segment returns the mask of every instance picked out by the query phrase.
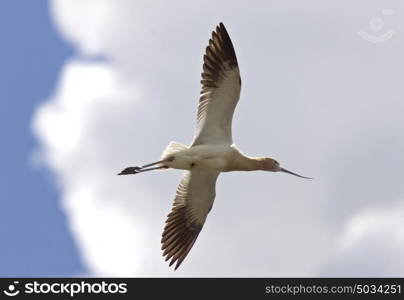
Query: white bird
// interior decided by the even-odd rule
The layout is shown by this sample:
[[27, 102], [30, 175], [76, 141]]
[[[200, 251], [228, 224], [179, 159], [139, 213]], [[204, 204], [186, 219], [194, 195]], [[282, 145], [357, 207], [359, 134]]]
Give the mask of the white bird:
[[264, 157], [249, 157], [241, 153], [233, 143], [232, 136], [232, 117], [240, 95], [241, 81], [237, 58], [231, 40], [224, 25], [220, 23], [212, 33], [212, 37], [209, 41], [203, 60], [202, 84], [197, 115], [197, 125], [194, 139], [190, 147], [176, 142], [171, 142], [164, 151], [161, 160], [138, 167], [130, 167], [123, 170], [119, 175], [136, 174], [152, 170], [173, 168], [186, 170], [177, 189], [172, 211], [168, 214], [161, 241], [166, 261], [171, 259], [170, 266], [176, 262], [175, 269], [179, 267], [189, 252], [196, 240], [212, 207], [215, 196], [215, 186], [218, 175], [222, 172], [259, 170], [277, 172], [281, 171], [304, 178], [308, 178], [282, 168], [275, 159]]

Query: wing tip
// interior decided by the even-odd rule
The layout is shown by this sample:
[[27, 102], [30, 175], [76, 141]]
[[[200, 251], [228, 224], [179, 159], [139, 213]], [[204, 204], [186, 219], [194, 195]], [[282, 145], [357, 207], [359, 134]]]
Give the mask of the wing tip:
[[203, 81], [201, 81], [202, 87], [202, 92], [208, 89], [217, 88], [218, 83], [224, 71], [228, 69], [238, 68], [238, 63], [233, 44], [224, 24], [220, 22], [215, 31], [213, 31], [205, 50], [203, 57], [203, 68], [202, 77]]
[[220, 24], [216, 27], [219, 27], [225, 30], [226, 30], [224, 23], [222, 21], [218, 23]]
[[[219, 38], [221, 46], [222, 46], [227, 55], [231, 54], [228, 58], [235, 61], [235, 65], [238, 66], [235, 51], [229, 34], [223, 22], [220, 22], [216, 27], [216, 28], [212, 33], [211, 38], [207, 47], [208, 49], [211, 45], [211, 41], [216, 39], [215, 35]], [[206, 49], [205, 52], [206, 54]]]
[[167, 216], [166, 225], [162, 234], [161, 247], [165, 261], [169, 261], [169, 267], [176, 263], [174, 270], [177, 270], [178, 268], [187, 256], [196, 240], [203, 226], [196, 224], [186, 224], [186, 206], [175, 206], [174, 204], [172, 211]]

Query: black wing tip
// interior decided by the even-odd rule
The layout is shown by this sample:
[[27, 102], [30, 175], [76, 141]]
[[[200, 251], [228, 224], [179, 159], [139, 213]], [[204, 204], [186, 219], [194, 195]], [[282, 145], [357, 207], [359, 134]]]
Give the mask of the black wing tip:
[[216, 30], [212, 31], [211, 39], [209, 41], [207, 48], [211, 48], [211, 40], [213, 40], [217, 37], [214, 36], [216, 35], [219, 37], [220, 41], [218, 42], [222, 45], [219, 45], [223, 48], [220, 50], [227, 52], [226, 54], [227, 58], [232, 60], [232, 63], [235, 63], [236, 66], [238, 66], [235, 51], [229, 34], [223, 22], [221, 22], [216, 26]]
[[[177, 270], [189, 253], [193, 246], [198, 236], [199, 236], [200, 230], [192, 229], [188, 229], [188, 233], [179, 237], [174, 239], [173, 241], [167, 242], [162, 243], [162, 250], [164, 250], [163, 256], [166, 262], [170, 260], [169, 267], [176, 263], [174, 270]], [[175, 246], [172, 248], [173, 243]]]
[[169, 264], [169, 268], [170, 267], [175, 264], [174, 269], [175, 272], [180, 266], [188, 255], [195, 242], [198, 235], [196, 235], [196, 237], [191, 239], [191, 240], [185, 242], [185, 244], [176, 252], [180, 252], [178, 253], [168, 253], [164, 256], [165, 260], [166, 261], [170, 260]]
[[219, 80], [223, 71], [228, 68], [238, 68], [238, 63], [235, 51], [230, 37], [223, 23], [221, 21], [214, 32], [213, 31], [205, 50], [205, 53], [203, 57], [203, 68], [201, 84], [202, 84], [202, 89], [201, 93], [205, 92], [209, 89], [216, 88]]
[[223, 22], [220, 22], [218, 26], [216, 27], [216, 31], [221, 31], [229, 36], [226, 28]]
[[217, 24], [216, 30], [216, 34], [222, 34], [226, 36], [230, 39], [230, 37], [226, 28], [223, 22], [220, 22], [218, 26]]
[[162, 244], [161, 248], [165, 261], [169, 261], [169, 267], [176, 263], [174, 270], [177, 270], [189, 253], [193, 246], [202, 228], [202, 226], [194, 224], [186, 224], [186, 206], [174, 206], [172, 210], [167, 216], [166, 225], [162, 234], [161, 244]]

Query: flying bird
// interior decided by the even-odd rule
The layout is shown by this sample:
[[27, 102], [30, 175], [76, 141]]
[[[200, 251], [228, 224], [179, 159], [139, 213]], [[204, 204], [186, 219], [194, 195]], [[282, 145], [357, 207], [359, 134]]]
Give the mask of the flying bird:
[[284, 169], [275, 159], [267, 157], [250, 157], [245, 155], [234, 145], [232, 137], [232, 117], [240, 96], [241, 82], [239, 67], [232, 42], [224, 25], [220, 23], [213, 32], [203, 58], [202, 87], [200, 94], [197, 116], [197, 124], [194, 139], [190, 146], [171, 141], [164, 151], [160, 160], [142, 166], [128, 167], [117, 175], [137, 174], [158, 169], [179, 169], [186, 170], [177, 189], [172, 209], [167, 217], [161, 241], [163, 254], [166, 260], [170, 260], [169, 266], [175, 264], [175, 270], [179, 267], [193, 246], [201, 230], [212, 207], [215, 197], [215, 187], [218, 176], [221, 172], [262, 170], [276, 172], [283, 172], [304, 178], [308, 178]]

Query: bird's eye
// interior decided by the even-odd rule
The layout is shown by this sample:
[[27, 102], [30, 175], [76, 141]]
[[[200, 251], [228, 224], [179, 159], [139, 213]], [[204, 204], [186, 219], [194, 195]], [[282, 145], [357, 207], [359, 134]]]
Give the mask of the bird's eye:
[[279, 165], [278, 161], [274, 160], [275, 164]]

